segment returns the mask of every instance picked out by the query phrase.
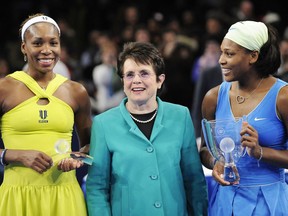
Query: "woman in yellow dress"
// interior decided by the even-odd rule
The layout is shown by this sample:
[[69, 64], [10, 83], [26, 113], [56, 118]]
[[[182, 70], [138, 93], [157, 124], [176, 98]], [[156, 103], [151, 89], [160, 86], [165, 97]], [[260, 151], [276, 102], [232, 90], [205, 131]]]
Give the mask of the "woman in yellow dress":
[[80, 152], [87, 153], [89, 149], [91, 118], [89, 97], [84, 87], [80, 84], [70, 80], [58, 74], [53, 69], [60, 56], [60, 28], [53, 19], [42, 14], [35, 14], [24, 21], [20, 28], [21, 40], [21, 50], [28, 65], [27, 71], [17, 71], [0, 80], [0, 128], [5, 148], [0, 150], [0, 163], [5, 166], [3, 183], [0, 188], [0, 214], [4, 216], [34, 216], [39, 215], [44, 216], [87, 215], [86, 210], [84, 196], [76, 178], [75, 169], [82, 166], [83, 162], [71, 158], [67, 158], [67, 154], [56, 154], [55, 145], [59, 140], [63, 143], [69, 143], [67, 151], [71, 151], [71, 142], [73, 127], [76, 128], [81, 146]]

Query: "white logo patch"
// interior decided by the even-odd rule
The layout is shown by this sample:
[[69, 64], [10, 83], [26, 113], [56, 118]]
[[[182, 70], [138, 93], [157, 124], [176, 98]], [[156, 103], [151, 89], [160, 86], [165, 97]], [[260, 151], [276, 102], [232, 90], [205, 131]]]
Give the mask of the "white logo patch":
[[260, 118], [256, 117], [255, 116], [254, 121], [259, 121], [267, 119], [265, 118]]

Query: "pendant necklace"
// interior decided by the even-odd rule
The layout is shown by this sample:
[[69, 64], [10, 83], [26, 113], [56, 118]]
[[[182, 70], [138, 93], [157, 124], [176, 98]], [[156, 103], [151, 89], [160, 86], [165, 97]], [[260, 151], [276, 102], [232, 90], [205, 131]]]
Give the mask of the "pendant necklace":
[[[256, 88], [246, 97], [239, 95], [236, 96], [236, 101], [239, 105], [240, 104], [244, 103], [246, 99], [250, 98], [257, 89], [258, 89], [262, 82], [264, 78], [262, 78], [259, 82]], [[238, 84], [238, 88], [239, 90], [239, 86]]]
[[142, 123], [143, 124], [151, 122], [155, 117], [157, 113], [157, 109], [156, 108], [155, 112], [151, 118], [147, 120], [140, 120], [136, 118], [130, 113], [129, 113], [132, 119], [139, 123]]

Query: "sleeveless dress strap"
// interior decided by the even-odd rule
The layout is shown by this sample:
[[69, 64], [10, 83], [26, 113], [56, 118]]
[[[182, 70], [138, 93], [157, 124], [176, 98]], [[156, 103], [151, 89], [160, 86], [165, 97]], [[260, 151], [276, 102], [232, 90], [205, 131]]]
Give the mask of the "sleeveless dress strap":
[[58, 88], [60, 85], [64, 83], [67, 79], [67, 78], [59, 74], [54, 74], [56, 75], [54, 79], [52, 79], [50, 83], [48, 85], [45, 91], [50, 94], [52, 95]]
[[8, 75], [8, 76], [12, 77], [17, 80], [24, 83], [37, 97], [42, 98], [49, 98], [57, 89], [61, 84], [67, 80], [65, 77], [58, 74], [56, 74], [55, 78], [49, 83], [46, 90], [42, 89], [38, 84], [33, 78], [23, 71], [17, 71], [13, 73]]

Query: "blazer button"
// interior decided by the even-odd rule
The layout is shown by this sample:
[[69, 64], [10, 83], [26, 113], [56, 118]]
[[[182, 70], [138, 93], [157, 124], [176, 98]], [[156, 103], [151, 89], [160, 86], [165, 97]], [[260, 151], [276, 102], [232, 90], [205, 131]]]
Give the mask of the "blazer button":
[[154, 151], [153, 147], [147, 147], [146, 150], [149, 154], [150, 153]]
[[149, 177], [153, 180], [157, 180], [158, 178], [158, 176], [156, 175], [152, 175]]
[[160, 202], [155, 202], [154, 205], [156, 208], [160, 208], [162, 206]]

